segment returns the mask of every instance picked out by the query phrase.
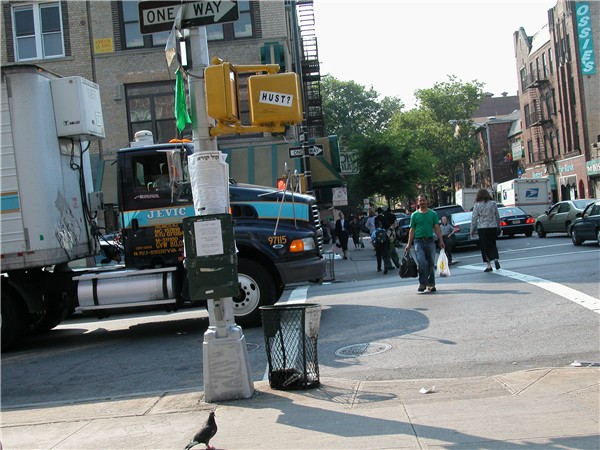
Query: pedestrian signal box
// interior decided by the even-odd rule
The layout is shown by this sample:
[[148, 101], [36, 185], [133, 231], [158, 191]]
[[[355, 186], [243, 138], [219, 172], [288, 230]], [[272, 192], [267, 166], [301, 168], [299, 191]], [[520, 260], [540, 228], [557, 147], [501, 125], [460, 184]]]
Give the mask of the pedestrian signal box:
[[260, 75], [250, 76], [248, 80], [248, 87], [250, 103], [250, 118], [252, 125], [257, 126], [271, 124], [296, 124], [302, 122], [302, 105], [300, 92], [300, 84], [298, 75], [289, 71], [289, 73]]
[[285, 177], [281, 177], [276, 179], [276, 186], [278, 190], [285, 191], [287, 187], [287, 178]]
[[237, 82], [237, 74], [232, 64], [227, 62], [206, 67], [205, 72], [205, 83], [207, 110], [209, 116], [218, 121], [222, 121], [228, 123], [236, 123], [240, 121]]

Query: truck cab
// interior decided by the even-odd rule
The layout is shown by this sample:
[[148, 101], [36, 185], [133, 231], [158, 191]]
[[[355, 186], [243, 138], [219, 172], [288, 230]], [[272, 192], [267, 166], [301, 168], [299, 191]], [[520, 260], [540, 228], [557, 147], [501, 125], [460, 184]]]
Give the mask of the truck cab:
[[[230, 180], [229, 188], [231, 213], [233, 222], [238, 261], [239, 294], [233, 299], [236, 323], [245, 327], [260, 324], [259, 306], [274, 304], [281, 296], [286, 285], [310, 281], [319, 283], [324, 275], [324, 266], [321, 228], [315, 199], [311, 196], [279, 190], [273, 187], [242, 184]], [[187, 157], [193, 153], [192, 143], [171, 143], [120, 149], [117, 156], [118, 174], [118, 192], [125, 267], [138, 269], [177, 268], [175, 295], [178, 302], [190, 302], [187, 279], [183, 265], [183, 240], [182, 219], [195, 215], [187, 163]]]

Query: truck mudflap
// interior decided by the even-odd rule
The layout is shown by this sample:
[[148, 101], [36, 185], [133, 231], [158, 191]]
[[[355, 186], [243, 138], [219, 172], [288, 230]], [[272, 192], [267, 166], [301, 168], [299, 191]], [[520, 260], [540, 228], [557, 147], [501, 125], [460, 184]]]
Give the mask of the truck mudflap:
[[309, 258], [301, 261], [295, 260], [287, 262], [277, 263], [275, 264], [281, 276], [283, 283], [287, 285], [293, 283], [305, 282], [306, 280], [319, 281], [325, 277], [325, 259], [314, 257], [316, 258]]

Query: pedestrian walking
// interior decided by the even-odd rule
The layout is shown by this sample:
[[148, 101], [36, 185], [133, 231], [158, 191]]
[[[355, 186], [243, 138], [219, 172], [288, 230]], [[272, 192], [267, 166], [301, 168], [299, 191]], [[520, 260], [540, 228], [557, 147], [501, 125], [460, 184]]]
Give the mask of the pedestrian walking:
[[436, 213], [428, 208], [428, 197], [424, 194], [418, 194], [417, 199], [418, 209], [411, 215], [409, 236], [405, 251], [409, 252], [414, 241], [419, 275], [419, 283], [418, 292], [423, 292], [427, 289], [430, 292], [436, 292], [435, 275], [435, 243], [433, 237], [434, 232], [438, 238], [441, 248], [445, 249], [445, 245], [441, 233], [439, 225], [439, 219]]
[[388, 248], [389, 260], [393, 263], [396, 268], [400, 268], [400, 263], [398, 254], [396, 248], [400, 246], [399, 239], [396, 233], [397, 223], [395, 220], [391, 225], [387, 232], [389, 239], [388, 244]]
[[377, 272], [382, 272], [382, 264], [384, 268], [383, 270], [385, 276], [393, 267], [390, 259], [388, 230], [379, 227], [371, 234], [371, 240], [376, 252]]
[[386, 230], [388, 229], [390, 224], [389, 224], [387, 219], [384, 213], [382, 208], [378, 208], [377, 211], [377, 215], [374, 222], [376, 227], [377, 228], [381, 228]]
[[339, 218], [335, 224], [335, 234], [338, 240], [340, 245], [343, 252], [343, 259], [348, 259], [348, 251], [349, 229], [349, 221], [345, 219], [344, 213], [340, 211], [339, 214]]
[[335, 244], [337, 240], [337, 237], [335, 231], [335, 222], [332, 217], [329, 217], [327, 223], [330, 231], [331, 239], [332, 244]]
[[362, 247], [364, 247], [360, 239], [361, 226], [356, 216], [352, 215], [350, 216], [349, 231], [351, 236], [353, 240], [355, 250], [359, 250]]
[[371, 237], [375, 230], [377, 228], [375, 224], [375, 220], [377, 216], [374, 210], [373, 209], [369, 209], [368, 216], [366, 221], [365, 224], [368, 231], [369, 237]]
[[472, 211], [472, 215], [470, 231], [471, 237], [474, 237], [476, 230], [479, 236], [479, 243], [483, 261], [487, 266], [484, 272], [492, 272], [491, 262], [493, 259], [496, 270], [500, 270], [499, 256], [496, 244], [496, 241], [500, 227], [500, 218], [498, 208], [487, 189], [480, 189], [477, 193], [474, 206]]
[[444, 215], [441, 218], [440, 230], [442, 234], [443, 241], [445, 245], [445, 252], [448, 259], [448, 264], [451, 265], [453, 261], [452, 258], [452, 250], [451, 237], [454, 233], [454, 228], [449, 222], [448, 217]]

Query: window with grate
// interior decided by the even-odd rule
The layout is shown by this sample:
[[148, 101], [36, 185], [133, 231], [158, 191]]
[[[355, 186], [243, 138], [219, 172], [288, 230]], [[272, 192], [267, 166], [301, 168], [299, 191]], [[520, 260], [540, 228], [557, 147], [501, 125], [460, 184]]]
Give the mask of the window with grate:
[[180, 135], [177, 131], [174, 112], [174, 81], [124, 85], [125, 89], [129, 135], [129, 139], [133, 140], [135, 133], [141, 130], [148, 130], [152, 132], [155, 143], [166, 143], [172, 138], [191, 137], [191, 127], [189, 123]]
[[15, 61], [22, 61], [40, 59], [48, 59], [66, 56], [65, 55], [62, 16], [59, 2], [48, 2], [44, 3], [20, 4], [12, 6], [12, 23], [15, 57]]

